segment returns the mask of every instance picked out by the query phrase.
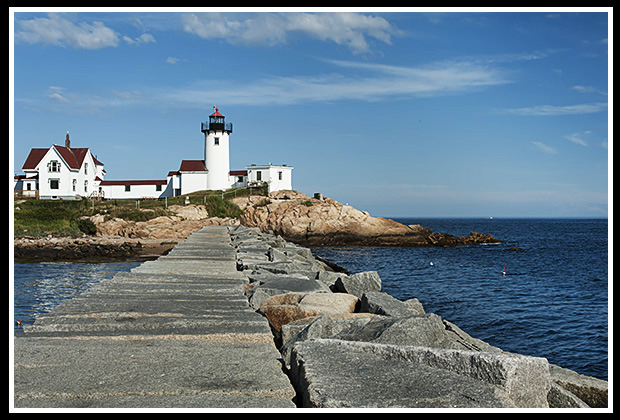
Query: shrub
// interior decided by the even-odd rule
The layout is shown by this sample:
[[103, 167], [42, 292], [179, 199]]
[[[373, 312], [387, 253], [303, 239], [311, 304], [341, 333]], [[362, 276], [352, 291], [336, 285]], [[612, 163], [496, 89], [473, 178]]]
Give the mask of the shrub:
[[79, 219], [77, 222], [77, 226], [79, 230], [85, 234], [90, 235], [95, 235], [97, 232], [97, 228], [95, 224], [89, 219]]

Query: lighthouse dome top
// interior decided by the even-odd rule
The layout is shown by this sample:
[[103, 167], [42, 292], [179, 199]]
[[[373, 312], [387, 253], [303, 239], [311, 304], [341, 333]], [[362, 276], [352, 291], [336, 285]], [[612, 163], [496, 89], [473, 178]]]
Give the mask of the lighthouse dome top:
[[218, 108], [214, 106], [215, 112], [208, 117], [224, 117], [224, 115], [223, 115], [219, 112], [219, 108]]

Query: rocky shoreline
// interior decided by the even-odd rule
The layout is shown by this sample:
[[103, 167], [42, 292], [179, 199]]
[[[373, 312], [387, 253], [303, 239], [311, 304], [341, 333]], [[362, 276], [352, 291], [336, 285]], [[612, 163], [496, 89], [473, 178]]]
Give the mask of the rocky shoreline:
[[297, 393], [297, 404], [301, 407], [484, 407], [573, 408], [608, 407], [608, 382], [583, 375], [548, 363], [546, 359], [510, 353], [470, 336], [455, 325], [435, 314], [425, 312], [422, 303], [414, 298], [403, 303], [381, 290], [381, 279], [376, 271], [349, 274], [338, 272], [323, 261], [312, 256], [310, 250], [287, 241], [278, 235], [262, 233], [260, 229], [238, 226], [230, 228], [232, 244], [237, 249], [237, 266], [248, 278], [246, 289], [249, 305], [267, 318], [282, 356], [286, 370]]
[[90, 262], [129, 261], [144, 261], [154, 259], [169, 252], [180, 240], [173, 237], [167, 240], [147, 239], [133, 239], [114, 236], [115, 237], [55, 237], [49, 236], [47, 237], [23, 237], [14, 239], [14, 261], [18, 263], [31, 263], [55, 261]]
[[168, 206], [172, 215], [156, 217], [150, 220], [137, 222], [115, 218], [109, 219], [100, 213], [88, 218], [97, 228], [97, 236], [67, 237], [22, 237], [14, 239], [14, 253], [16, 262], [67, 261], [135, 260], [151, 259], [166, 253], [177, 243], [207, 225], [241, 225], [258, 228], [263, 232], [272, 232], [291, 242], [305, 246], [324, 245], [412, 246], [416, 247], [451, 246], [502, 242], [490, 235], [472, 232], [467, 236], [454, 236], [447, 233], [433, 232], [428, 228], [417, 225], [405, 225], [389, 219], [371, 216], [367, 213], [329, 198], [313, 198], [296, 191], [278, 191], [267, 196], [250, 196], [231, 199], [245, 212], [238, 218], [226, 218], [210, 217], [203, 205]]

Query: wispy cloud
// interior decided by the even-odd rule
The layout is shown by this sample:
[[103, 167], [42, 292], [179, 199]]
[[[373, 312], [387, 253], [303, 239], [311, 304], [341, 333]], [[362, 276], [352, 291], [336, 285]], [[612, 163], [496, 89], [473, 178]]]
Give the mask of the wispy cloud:
[[550, 154], [557, 154], [557, 150], [552, 147], [545, 144], [541, 142], [534, 141], [530, 142], [537, 147], [540, 150], [545, 153]]
[[387, 44], [391, 44], [391, 37], [401, 32], [397, 29], [384, 18], [365, 15], [360, 13], [340, 12], [338, 13], [260, 13], [248, 15], [239, 18], [239, 14], [201, 13], [182, 14], [182, 24], [185, 31], [206, 39], [223, 39], [232, 44], [272, 46], [287, 43], [293, 34], [298, 34], [315, 39], [332, 42], [349, 47], [355, 53], [370, 52], [369, 37]]
[[598, 102], [596, 103], [591, 103], [572, 105], [561, 106], [549, 105], [539, 105], [530, 107], [507, 109], [499, 111], [499, 113], [529, 116], [550, 116], [565, 115], [584, 114], [601, 112], [607, 108], [607, 102]]
[[131, 38], [127, 36], [123, 36], [123, 40], [128, 44], [133, 45], [139, 45], [151, 43], [156, 43], [155, 39], [152, 35], [147, 33], [144, 33], [138, 37], [134, 38]]
[[574, 90], [581, 93], [597, 93], [606, 96], [608, 95], [608, 93], [604, 91], [602, 91], [592, 86], [575, 85], [570, 88]]
[[[574, 133], [563, 137], [566, 139], [576, 144], [583, 146], [587, 146], [587, 145], [586, 141], [581, 137], [584, 136], [580, 133]], [[584, 134], [589, 134], [589, 132], [585, 132]]]
[[346, 74], [336, 73], [307, 76], [268, 77], [244, 83], [220, 80], [214, 81], [202, 81], [187, 87], [165, 89], [158, 93], [171, 102], [195, 106], [204, 105], [220, 98], [230, 104], [259, 105], [271, 104], [282, 105], [305, 102], [335, 101], [343, 100], [379, 101], [388, 98], [434, 96], [460, 93], [489, 86], [508, 83], [501, 72], [492, 68], [469, 63], [457, 62], [452, 63], [442, 62], [423, 67], [405, 67], [337, 60], [330, 62], [338, 67], [357, 70]]

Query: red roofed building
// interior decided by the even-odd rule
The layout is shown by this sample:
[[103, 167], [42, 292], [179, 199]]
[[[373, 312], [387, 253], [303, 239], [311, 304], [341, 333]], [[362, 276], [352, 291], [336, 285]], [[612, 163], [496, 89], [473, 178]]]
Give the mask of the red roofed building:
[[42, 199], [79, 199], [99, 192], [99, 185], [105, 174], [104, 165], [92, 154], [88, 148], [71, 148], [70, 143], [69, 132], [66, 133], [65, 146], [53, 145], [49, 149], [32, 148], [22, 168], [25, 174], [15, 178], [14, 189], [21, 192], [25, 195], [37, 195]]

